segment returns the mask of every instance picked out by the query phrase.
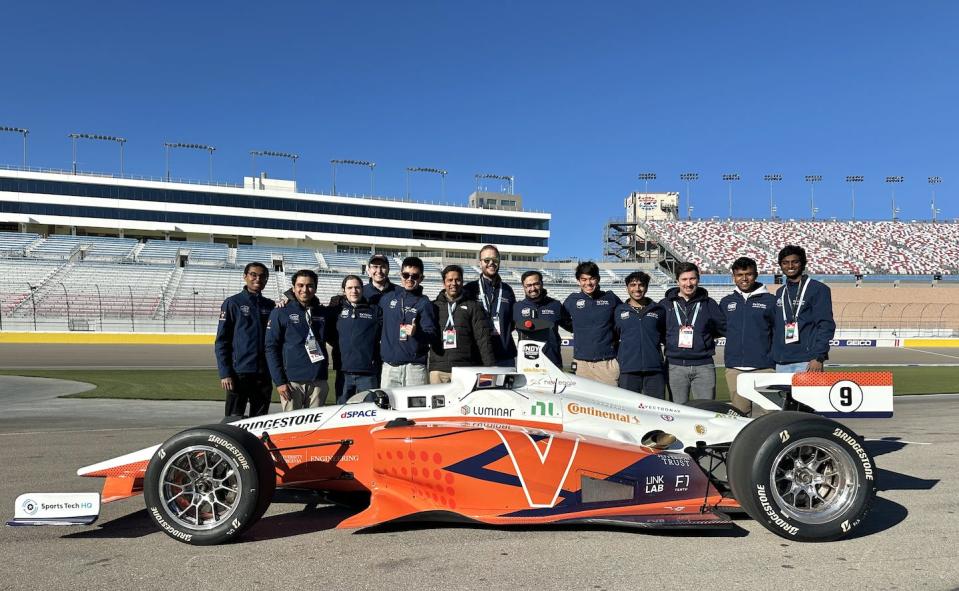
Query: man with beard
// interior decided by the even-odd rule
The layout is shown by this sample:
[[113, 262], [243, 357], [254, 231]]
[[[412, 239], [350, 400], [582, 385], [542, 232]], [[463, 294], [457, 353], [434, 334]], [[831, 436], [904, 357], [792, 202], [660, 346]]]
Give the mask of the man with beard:
[[776, 298], [766, 290], [762, 284], [757, 282], [758, 270], [756, 262], [749, 257], [740, 257], [730, 266], [736, 290], [719, 301], [726, 323], [726, 342], [724, 350], [725, 374], [732, 404], [747, 416], [754, 412], [751, 402], [738, 394], [737, 385], [738, 376], [743, 373], [772, 373], [775, 365], [771, 355], [773, 330], [776, 310]]
[[479, 262], [482, 273], [479, 279], [465, 284], [464, 289], [467, 298], [478, 300], [488, 315], [490, 322], [496, 365], [505, 366], [515, 365], [516, 349], [512, 336], [513, 326], [513, 309], [516, 299], [513, 289], [500, 278], [499, 271], [501, 259], [497, 246], [489, 244], [480, 249]]
[[626, 303], [620, 304], [615, 311], [615, 324], [619, 342], [617, 359], [620, 368], [619, 387], [649, 396], [665, 399], [665, 374], [663, 356], [661, 348], [665, 336], [666, 310], [661, 304], [654, 302], [646, 296], [650, 279], [649, 275], [640, 271], [628, 275], [625, 280], [629, 297]]
[[316, 298], [317, 276], [312, 270], [304, 269], [296, 272], [292, 278], [294, 299], [271, 313], [266, 333], [266, 354], [271, 376], [279, 394], [283, 411], [317, 407], [325, 403], [328, 392], [328, 362], [325, 345], [328, 338], [327, 329], [329, 308], [320, 305]]
[[253, 262], [246, 265], [244, 275], [245, 286], [241, 292], [226, 299], [221, 306], [215, 342], [215, 353], [221, 386], [226, 393], [225, 416], [243, 416], [249, 401], [250, 417], [268, 414], [272, 393], [272, 385], [265, 354], [265, 336], [268, 319], [275, 306], [274, 301], [261, 295], [269, 279], [269, 271], [263, 263]]
[[463, 268], [458, 265], [449, 265], [442, 270], [444, 288], [433, 301], [439, 335], [434, 341], [429, 357], [430, 384], [449, 383], [453, 367], [472, 366], [491, 366], [495, 364], [489, 319], [480, 303], [465, 297], [463, 287]]
[[616, 357], [616, 343], [614, 333], [614, 311], [622, 302], [618, 296], [611, 291], [601, 291], [600, 286], [600, 273], [597, 264], [588, 260], [577, 265], [575, 274], [582, 291], [568, 295], [563, 305], [570, 320], [563, 322], [563, 328], [574, 332], [574, 359], [577, 364], [577, 375], [613, 386], [617, 386], [620, 370]]
[[690, 399], [715, 399], [715, 368], [713, 357], [715, 350], [715, 338], [725, 334], [725, 320], [718, 305], [699, 284], [700, 275], [698, 267], [694, 263], [685, 262], [677, 265], [675, 271], [678, 286], [667, 291], [661, 303], [666, 310], [666, 329], [665, 352], [668, 368], [668, 379], [673, 402], [684, 404]]
[[788, 245], [779, 252], [778, 261], [786, 280], [776, 295], [776, 305], [779, 309], [775, 315], [775, 324], [772, 345], [772, 354], [778, 373], [802, 372], [821, 372], [829, 351], [829, 344], [835, 333], [830, 289], [824, 284], [805, 275], [807, 260], [805, 250], [800, 246]]
[[561, 342], [559, 331], [560, 325], [569, 321], [564, 307], [559, 301], [549, 297], [543, 283], [542, 274], [537, 271], [527, 271], [521, 276], [525, 298], [517, 303], [513, 311], [513, 321], [515, 326], [521, 327], [524, 321], [538, 318], [552, 322], [553, 326], [545, 332], [546, 336], [545, 344], [542, 349], [543, 354], [557, 367], [562, 369]]

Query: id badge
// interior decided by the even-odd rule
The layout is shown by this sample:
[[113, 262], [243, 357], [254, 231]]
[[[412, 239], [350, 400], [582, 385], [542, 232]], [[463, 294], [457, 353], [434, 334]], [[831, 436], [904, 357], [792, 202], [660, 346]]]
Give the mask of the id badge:
[[493, 333], [496, 336], [500, 336], [501, 333], [500, 328], [500, 316], [497, 314], [492, 317]]
[[444, 349], [455, 349], [457, 346], [457, 336], [455, 328], [450, 328], [443, 331], [443, 343]]
[[313, 336], [307, 338], [305, 344], [305, 348], [311, 362], [312, 363], [317, 363], [325, 359], [325, 357], [319, 347], [318, 341]]
[[678, 348], [693, 349], [693, 339], [694, 331], [692, 326], [681, 326], [679, 332]]
[[412, 325], [408, 324], [401, 324], [399, 328], [399, 341], [407, 341], [412, 331], [411, 329]]
[[798, 343], [800, 337], [797, 322], [791, 322], [785, 324], [784, 336], [784, 340], [786, 344]]

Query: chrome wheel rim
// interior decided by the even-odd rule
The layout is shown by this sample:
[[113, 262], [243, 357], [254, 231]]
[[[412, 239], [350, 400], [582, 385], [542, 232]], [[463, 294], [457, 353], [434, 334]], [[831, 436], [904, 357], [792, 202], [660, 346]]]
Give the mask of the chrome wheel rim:
[[845, 512], [854, 501], [856, 491], [860, 484], [855, 462], [848, 452], [834, 442], [821, 438], [805, 438], [797, 441], [784, 448], [775, 458], [770, 473], [773, 497], [780, 508], [787, 516], [804, 523], [817, 524], [829, 522]]
[[210, 530], [229, 520], [236, 509], [242, 495], [239, 476], [239, 467], [234, 459], [219, 449], [206, 446], [191, 446], [176, 453], [165, 463], [161, 471], [158, 485], [160, 498], [170, 518], [181, 526], [195, 530]]

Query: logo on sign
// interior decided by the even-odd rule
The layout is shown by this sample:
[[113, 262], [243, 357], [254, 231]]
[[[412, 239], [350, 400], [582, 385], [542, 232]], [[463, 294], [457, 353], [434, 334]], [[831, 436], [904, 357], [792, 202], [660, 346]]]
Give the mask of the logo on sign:
[[539, 358], [539, 346], [531, 344], [525, 344], [524, 347], [524, 357], [529, 360], [534, 360]]
[[28, 498], [23, 501], [22, 506], [23, 511], [28, 515], [32, 516], [36, 514], [39, 508], [38, 503], [33, 500]]

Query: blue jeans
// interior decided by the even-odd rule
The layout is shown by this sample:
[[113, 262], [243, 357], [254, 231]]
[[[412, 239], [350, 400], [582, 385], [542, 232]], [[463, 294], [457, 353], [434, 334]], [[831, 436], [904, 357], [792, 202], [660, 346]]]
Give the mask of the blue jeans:
[[[374, 374], [360, 374], [344, 372], [340, 371], [337, 376], [337, 396], [336, 400], [337, 404], [345, 404], [347, 400], [358, 392], [373, 389], [378, 387], [377, 380], [378, 376]], [[340, 387], [340, 382], [342, 378], [342, 387]]]
[[805, 372], [807, 371], [808, 361], [793, 363], [785, 364], [776, 363], [776, 373], [794, 373]]

